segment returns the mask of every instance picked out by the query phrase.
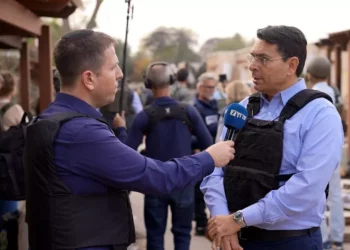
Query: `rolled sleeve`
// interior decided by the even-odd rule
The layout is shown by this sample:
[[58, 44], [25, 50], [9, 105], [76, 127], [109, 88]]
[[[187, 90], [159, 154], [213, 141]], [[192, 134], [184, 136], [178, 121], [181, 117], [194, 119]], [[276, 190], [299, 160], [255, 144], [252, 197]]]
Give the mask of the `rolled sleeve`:
[[227, 215], [229, 214], [223, 183], [223, 170], [220, 168], [216, 168], [211, 175], [205, 178], [201, 184], [200, 188], [204, 195], [204, 199], [208, 208], [210, 212], [211, 216], [222, 215]]

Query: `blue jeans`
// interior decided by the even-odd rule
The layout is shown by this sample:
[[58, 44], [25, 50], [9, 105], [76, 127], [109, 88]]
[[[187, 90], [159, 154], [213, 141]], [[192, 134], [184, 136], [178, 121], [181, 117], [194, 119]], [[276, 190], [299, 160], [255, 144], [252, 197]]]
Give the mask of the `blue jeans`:
[[318, 230], [312, 233], [301, 236], [288, 238], [278, 241], [274, 242], [246, 241], [240, 241], [241, 247], [245, 250], [323, 250], [322, 243], [322, 239], [321, 232], [322, 231]]
[[191, 235], [194, 204], [193, 199], [194, 195], [193, 191], [194, 191], [193, 187], [188, 187], [187, 189], [181, 192], [175, 192], [171, 195], [165, 196], [161, 196], [145, 195], [144, 215], [147, 234], [147, 250], [164, 250], [164, 236], [166, 228], [168, 213], [168, 206], [170, 205], [172, 216], [172, 232], [174, 236], [174, 240], [175, 250], [189, 250], [190, 248]]

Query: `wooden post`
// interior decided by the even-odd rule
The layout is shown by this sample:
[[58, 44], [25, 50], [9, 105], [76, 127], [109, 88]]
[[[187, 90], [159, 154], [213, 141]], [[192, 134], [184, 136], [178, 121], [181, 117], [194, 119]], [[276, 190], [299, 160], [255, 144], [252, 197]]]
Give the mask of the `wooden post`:
[[39, 38], [39, 88], [40, 97], [39, 95], [40, 101], [40, 113], [52, 102], [53, 94], [53, 81], [52, 68], [51, 64], [52, 62], [51, 39], [51, 35], [50, 28], [48, 25], [43, 25], [41, 35]]
[[336, 50], [335, 67], [335, 83], [339, 90], [341, 91], [341, 70], [342, 66], [341, 55], [342, 49], [340, 45], [336, 46]]
[[[347, 115], [347, 126], [348, 124], [347, 139], [349, 145], [350, 139], [350, 131], [349, 133], [350, 117], [350, 99], [349, 92], [348, 92]], [[350, 72], [349, 70], [350, 68], [350, 41], [349, 39], [347, 46], [348, 64], [348, 72]], [[347, 155], [348, 163], [350, 160], [350, 146], [348, 146], [348, 150]], [[350, 83], [350, 74], [348, 74], [348, 83]], [[345, 106], [345, 103], [344, 104]]]
[[30, 110], [30, 71], [29, 52], [28, 45], [27, 41], [23, 41], [25, 42], [22, 42], [22, 47], [20, 51], [20, 88], [19, 86], [20, 94], [20, 103], [25, 112], [29, 112]]

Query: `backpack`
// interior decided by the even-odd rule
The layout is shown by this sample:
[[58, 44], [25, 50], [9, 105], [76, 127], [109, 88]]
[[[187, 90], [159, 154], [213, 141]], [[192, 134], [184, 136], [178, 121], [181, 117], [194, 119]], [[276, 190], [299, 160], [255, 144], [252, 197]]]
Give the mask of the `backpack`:
[[150, 105], [145, 107], [144, 110], [148, 117], [148, 124], [147, 124], [145, 129], [144, 130], [144, 134], [149, 134], [151, 131], [154, 125], [160, 121], [166, 119], [176, 119], [182, 122], [187, 125], [190, 131], [192, 131], [192, 123], [188, 116], [187, 109], [188, 104], [178, 103], [176, 105], [166, 106]]
[[27, 118], [31, 117], [29, 113], [24, 113], [21, 121], [17, 126], [12, 126], [6, 131], [0, 132], [0, 199], [5, 200], [25, 200], [24, 179], [24, 173], [23, 154], [25, 142], [26, 129], [30, 122], [27, 122]]

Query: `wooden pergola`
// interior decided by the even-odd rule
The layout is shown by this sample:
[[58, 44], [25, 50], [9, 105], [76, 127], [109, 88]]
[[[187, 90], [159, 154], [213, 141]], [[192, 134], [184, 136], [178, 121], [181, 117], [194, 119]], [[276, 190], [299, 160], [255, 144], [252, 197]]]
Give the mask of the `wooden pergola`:
[[30, 63], [28, 44], [25, 38], [38, 38], [39, 70], [39, 81], [40, 105], [40, 110], [44, 110], [51, 101], [52, 103], [53, 89], [51, 35], [49, 26], [43, 23], [40, 17], [47, 17], [66, 18], [74, 12], [81, 4], [81, 0], [0, 0], [0, 49], [13, 50], [19, 50], [20, 54], [20, 87], [19, 85], [21, 105], [25, 111], [30, 111], [30, 95], [29, 91], [30, 81]]
[[[341, 83], [342, 77], [341, 79], [342, 73], [342, 51], [347, 51], [348, 69], [348, 83], [350, 83], [350, 30], [343, 31], [329, 34], [329, 37], [325, 39], [322, 39], [315, 44], [319, 47], [327, 48], [327, 54], [328, 58], [332, 63], [331, 55], [332, 51], [335, 51], [335, 57], [334, 61], [335, 71], [335, 84], [339, 89], [341, 91], [342, 84]], [[348, 95], [347, 111], [347, 123], [349, 128], [350, 122], [350, 95]], [[347, 138], [348, 144], [350, 141], [350, 130], [347, 133]], [[348, 151], [347, 154], [349, 160], [350, 158], [350, 147], [348, 147]]]

